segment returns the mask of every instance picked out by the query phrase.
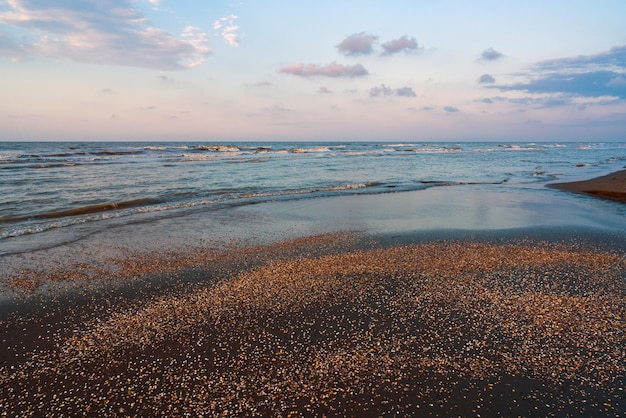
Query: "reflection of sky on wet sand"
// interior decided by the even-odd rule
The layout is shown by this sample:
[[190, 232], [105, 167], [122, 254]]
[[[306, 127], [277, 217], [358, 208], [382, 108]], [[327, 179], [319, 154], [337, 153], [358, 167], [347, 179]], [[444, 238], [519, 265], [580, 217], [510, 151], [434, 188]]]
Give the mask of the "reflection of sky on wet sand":
[[470, 186], [437, 188], [415, 192], [343, 197], [257, 205], [242, 209], [246, 211], [258, 211], [275, 215], [280, 218], [295, 219], [318, 224], [325, 230], [324, 226], [333, 225], [337, 228], [360, 229], [375, 232], [404, 232], [427, 229], [465, 229], [492, 230], [543, 226], [550, 227], [560, 227], [564, 226], [621, 229], [626, 228], [626, 219], [618, 214], [599, 210], [605, 202], [562, 193], [527, 191], [492, 191], [478, 190]]
[[37, 235], [19, 237], [11, 243], [15, 252], [0, 257], [0, 270], [8, 271], [25, 267], [46, 269], [50, 267], [50, 260], [55, 260], [58, 268], [78, 261], [94, 265], [107, 264], [107, 260], [165, 251], [182, 252], [191, 247], [214, 248], [230, 248], [234, 246], [263, 244], [329, 232], [355, 230], [372, 233], [409, 233], [425, 231], [470, 231], [475, 230], [492, 231], [521, 228], [597, 228], [622, 234], [626, 231], [626, 205], [549, 189], [517, 189], [513, 191], [509, 188], [486, 190], [478, 186], [461, 186], [439, 187], [413, 192], [347, 196], [264, 203], [214, 211], [189, 213], [184, 216], [120, 225], [111, 224], [107, 229], [91, 230], [87, 224], [76, 229], [60, 228], [45, 236], [51, 244], [46, 248], [36, 241]]

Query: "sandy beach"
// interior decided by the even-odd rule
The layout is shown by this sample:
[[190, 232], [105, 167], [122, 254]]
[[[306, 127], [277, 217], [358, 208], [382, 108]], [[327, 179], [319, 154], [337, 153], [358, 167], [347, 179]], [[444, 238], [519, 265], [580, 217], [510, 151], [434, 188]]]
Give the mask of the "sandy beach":
[[580, 193], [590, 195], [597, 197], [616, 201], [626, 203], [626, 170], [622, 170], [608, 175], [595, 178], [588, 180], [574, 182], [550, 184], [550, 187], [576, 193]]
[[[264, 203], [154, 223], [131, 224], [48, 249], [4, 256], [5, 274], [0, 302], [0, 410], [6, 416], [617, 416], [625, 413], [626, 353], [626, 238], [621, 211], [596, 211], [604, 202], [548, 190], [540, 194], [465, 187], [399, 193]], [[600, 181], [615, 185], [622, 172]]]
[[[47, 274], [45, 281], [59, 284], [72, 282], [72, 292], [27, 298], [4, 311], [0, 325], [4, 348], [1, 359], [0, 403], [6, 416], [382, 416], [391, 415], [444, 416], [561, 416], [568, 415], [619, 416], [626, 408], [624, 393], [626, 354], [624, 347], [626, 255], [609, 244], [613, 238], [577, 240], [575, 234], [552, 242], [521, 237], [485, 240], [455, 239], [402, 240], [339, 232], [223, 252], [191, 251], [185, 255], [155, 254], [111, 261], [108, 272], [90, 270], [86, 265]], [[27, 294], [44, 282], [33, 283], [20, 276], [12, 284]]]

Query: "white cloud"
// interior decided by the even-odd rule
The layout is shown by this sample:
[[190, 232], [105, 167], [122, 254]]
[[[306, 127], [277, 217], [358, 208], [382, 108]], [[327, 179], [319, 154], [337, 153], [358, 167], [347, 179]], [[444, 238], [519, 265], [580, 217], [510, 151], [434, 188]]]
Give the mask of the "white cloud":
[[46, 0], [11, 0], [8, 4], [9, 10], [0, 13], [0, 23], [30, 31], [32, 36], [38, 39], [23, 43], [22, 50], [24, 55], [71, 59], [79, 62], [140, 67], [164, 70], [175, 70], [189, 68], [199, 65], [210, 55], [207, 35], [197, 28], [188, 27], [180, 37], [174, 35], [152, 25], [141, 12], [134, 8], [134, 2], [130, 0], [111, 0], [104, 2], [53, 2]]
[[239, 46], [241, 38], [237, 31], [239, 30], [239, 26], [235, 25], [236, 15], [232, 15], [224, 17], [215, 20], [213, 27], [216, 31], [222, 29], [221, 35], [230, 45], [235, 47]]
[[181, 36], [183, 38], [193, 46], [200, 54], [200, 56], [194, 60], [190, 59], [188, 61], [187, 67], [192, 68], [196, 67], [204, 62], [204, 57], [208, 56], [211, 51], [209, 47], [209, 40], [208, 35], [202, 32], [200, 28], [191, 26], [187, 26]]

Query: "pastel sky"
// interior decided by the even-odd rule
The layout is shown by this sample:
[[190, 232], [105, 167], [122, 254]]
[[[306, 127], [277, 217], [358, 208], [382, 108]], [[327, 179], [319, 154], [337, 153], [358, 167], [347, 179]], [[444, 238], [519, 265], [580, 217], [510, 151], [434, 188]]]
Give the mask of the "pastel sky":
[[515, 1], [419, 0], [414, 1], [322, 0], [315, 1], [83, 0], [0, 0], [0, 140], [201, 140], [206, 141], [273, 140], [363, 141], [368, 140], [413, 141], [511, 140], [536, 141], [626, 141], [626, 0]]

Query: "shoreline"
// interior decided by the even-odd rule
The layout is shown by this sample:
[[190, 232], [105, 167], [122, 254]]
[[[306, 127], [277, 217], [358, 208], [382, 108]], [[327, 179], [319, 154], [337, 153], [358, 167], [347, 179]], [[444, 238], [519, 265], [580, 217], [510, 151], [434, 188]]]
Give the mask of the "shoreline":
[[244, 414], [262, 416], [273, 412], [335, 416], [347, 415], [413, 414], [556, 415], [575, 414], [614, 416], [626, 408], [623, 388], [626, 352], [615, 349], [623, 339], [625, 237], [606, 231], [538, 228], [506, 231], [441, 231], [376, 235], [340, 233], [304, 237], [255, 247], [235, 247], [224, 253], [192, 252], [179, 259], [148, 257], [117, 268], [129, 287], [95, 292], [84, 286], [66, 299], [55, 296], [35, 302], [34, 311], [4, 315], [0, 323], [6, 349], [0, 361], [0, 403], [16, 416], [25, 415], [28, 407], [56, 416], [87, 411], [104, 415], [129, 414]]
[[562, 183], [554, 183], [547, 185], [549, 187], [574, 193], [583, 194], [614, 201], [626, 203], [626, 170], [621, 170], [616, 172], [587, 180]]
[[[318, 234], [286, 235], [274, 237], [266, 242], [244, 241], [237, 238], [230, 242], [225, 240], [207, 247], [193, 246], [174, 249], [152, 248], [142, 251], [117, 252], [105, 257], [94, 259], [69, 258], [55, 267], [47, 267], [40, 262], [33, 268], [21, 267], [5, 274], [2, 292], [0, 296], [0, 321], [3, 314], [20, 306], [27, 311], [31, 310], [30, 305], [65, 297], [79, 297], [103, 291], [116, 292], [120, 289], [128, 295], [150, 282], [148, 291], [152, 292], [157, 282], [166, 287], [171, 275], [215, 271], [212, 275], [223, 274], [228, 270], [230, 275], [266, 262], [264, 258], [283, 259], [303, 254], [342, 254], [350, 251], [438, 242], [476, 242], [492, 245], [500, 245], [522, 242], [550, 243], [555, 244], [564, 243], [600, 251], [621, 253], [626, 247], [626, 237], [621, 229], [614, 230], [595, 227], [549, 226], [538, 225], [501, 229], [427, 229], [390, 231], [362, 230], [324, 231]], [[51, 254], [43, 253], [43, 258], [50, 258]]]

